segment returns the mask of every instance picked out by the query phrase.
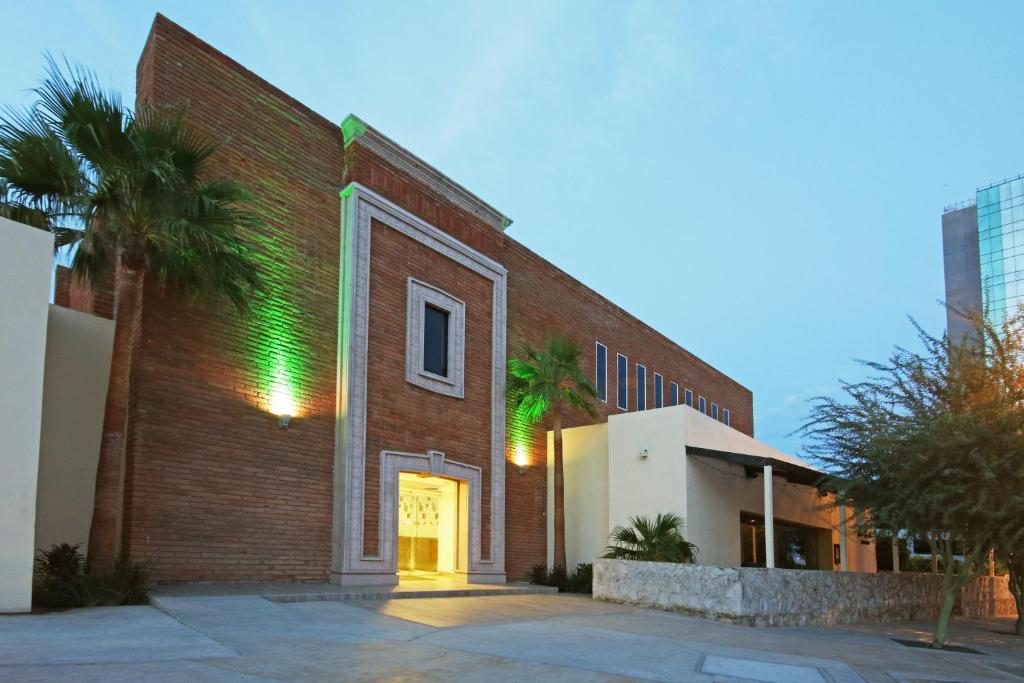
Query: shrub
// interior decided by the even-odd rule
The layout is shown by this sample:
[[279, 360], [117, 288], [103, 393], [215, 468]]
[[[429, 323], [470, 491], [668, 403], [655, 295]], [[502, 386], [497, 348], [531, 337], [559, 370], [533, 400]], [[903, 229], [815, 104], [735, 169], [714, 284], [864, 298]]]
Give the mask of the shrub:
[[576, 571], [568, 572], [559, 564], [549, 569], [544, 565], [535, 565], [530, 573], [530, 584], [549, 586], [558, 588], [559, 592], [580, 593], [588, 594], [592, 593], [592, 564], [586, 563], [577, 564]]
[[40, 607], [63, 608], [91, 606], [109, 606], [147, 604], [151, 585], [148, 570], [142, 565], [122, 558], [108, 568], [87, 570], [85, 559], [79, 551], [79, 546], [65, 543], [51, 546], [48, 550], [40, 550], [40, 556], [36, 559], [33, 583], [33, 604]]
[[604, 558], [643, 561], [681, 563], [694, 563], [699, 549], [694, 544], [685, 540], [682, 533], [683, 519], [674, 513], [658, 514], [654, 519], [642, 516], [630, 517], [630, 527], [617, 526], [610, 536], [611, 543], [606, 549]]

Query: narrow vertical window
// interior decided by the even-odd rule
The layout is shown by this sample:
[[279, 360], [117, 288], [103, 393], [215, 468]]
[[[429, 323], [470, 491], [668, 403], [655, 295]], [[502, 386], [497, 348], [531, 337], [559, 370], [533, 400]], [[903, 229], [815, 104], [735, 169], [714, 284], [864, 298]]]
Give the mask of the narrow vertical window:
[[723, 421], [725, 425], [729, 426], [730, 424], [730, 411], [727, 409], [723, 409], [722, 414], [723, 412]]
[[699, 412], [706, 414], [706, 402], [704, 397], [700, 396], [698, 399], [698, 408]]
[[448, 363], [449, 312], [427, 303], [425, 305], [423, 326], [423, 370], [440, 377], [448, 377], [449, 372]]
[[598, 399], [607, 403], [607, 348], [602, 344], [598, 342], [596, 346], [595, 373], [595, 389]]
[[646, 410], [646, 367], [637, 363], [636, 368], [636, 410]]
[[654, 373], [654, 408], [663, 408], [663, 376], [657, 373]]
[[711, 408], [711, 415], [713, 419], [718, 420], [719, 414], [719, 409], [717, 404], [712, 403]]
[[670, 382], [670, 406], [677, 406], [679, 403], [679, 385], [675, 382]]
[[693, 394], [691, 389], [685, 389], [684, 397], [685, 401], [685, 405], [692, 407], [693, 405]]
[[623, 410], [628, 410], [628, 361], [627, 357], [617, 353], [617, 407]]

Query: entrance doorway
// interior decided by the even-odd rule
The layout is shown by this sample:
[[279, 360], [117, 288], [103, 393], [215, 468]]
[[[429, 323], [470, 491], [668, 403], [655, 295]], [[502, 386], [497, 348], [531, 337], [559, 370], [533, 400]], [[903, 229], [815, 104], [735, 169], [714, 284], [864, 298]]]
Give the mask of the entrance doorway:
[[401, 581], [432, 580], [454, 574], [460, 567], [460, 537], [464, 535], [460, 518], [460, 482], [446, 478], [419, 473], [399, 472], [397, 569]]

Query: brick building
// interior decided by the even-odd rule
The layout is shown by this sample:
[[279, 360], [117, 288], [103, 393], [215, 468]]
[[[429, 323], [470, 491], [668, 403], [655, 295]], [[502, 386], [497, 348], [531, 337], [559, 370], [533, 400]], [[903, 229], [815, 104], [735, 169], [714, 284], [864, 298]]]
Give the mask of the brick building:
[[[202, 133], [225, 143], [216, 155], [216, 172], [243, 181], [268, 219], [264, 230], [250, 236], [268, 272], [268, 287], [244, 321], [226, 306], [188, 303], [147, 284], [134, 358], [122, 529], [123, 546], [131, 557], [149, 562], [156, 580], [326, 580], [354, 583], [393, 583], [397, 570], [449, 570], [483, 583], [521, 577], [547, 557], [548, 474], [545, 429], [518, 423], [506, 405], [506, 357], [557, 332], [568, 334], [585, 349], [586, 368], [601, 394], [599, 423], [618, 413], [686, 403], [748, 437], [754, 435], [751, 392], [514, 240], [511, 219], [353, 115], [339, 123], [325, 119], [162, 16], [156, 18], [138, 66], [138, 101], [189, 104], [189, 119]], [[83, 295], [75, 282], [65, 294], [58, 281], [58, 302], [110, 316], [109, 297]], [[590, 423], [579, 414], [567, 426]]]

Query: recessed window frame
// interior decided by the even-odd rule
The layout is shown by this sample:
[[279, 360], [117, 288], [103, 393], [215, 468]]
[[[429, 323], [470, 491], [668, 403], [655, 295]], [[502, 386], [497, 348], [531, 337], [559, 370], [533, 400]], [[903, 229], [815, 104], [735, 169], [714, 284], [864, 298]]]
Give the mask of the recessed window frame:
[[711, 417], [717, 421], [719, 417], [719, 406], [715, 403], [711, 403]]
[[702, 414], [706, 414], [707, 406], [705, 397], [701, 396], [698, 396], [698, 411], [702, 413]]
[[[408, 281], [407, 303], [406, 370], [406, 382], [434, 392], [457, 398], [464, 398], [465, 352], [465, 314], [466, 306], [463, 301], [432, 285], [410, 277]], [[425, 311], [428, 306], [448, 313], [447, 376], [442, 376], [424, 369], [423, 356], [425, 341]]]
[[644, 365], [637, 363], [635, 367], [636, 397], [636, 410], [647, 410], [646, 384], [647, 380], [647, 369]]
[[671, 406], [679, 406], [679, 384], [676, 382], [670, 382], [670, 392], [669, 390], [670, 398], [670, 402]]
[[[595, 341], [595, 391], [599, 400], [605, 403], [608, 403], [608, 351], [606, 346], [599, 342]], [[600, 361], [603, 359], [604, 371], [602, 377]]]
[[689, 407], [693, 408], [693, 393], [691, 389], [687, 388], [684, 391], [684, 404]]
[[617, 407], [622, 410], [628, 410], [628, 357], [620, 353], [616, 353], [616, 359], [617, 369], [616, 373], [617, 383], [616, 389], [617, 391]]
[[729, 409], [722, 408], [723, 423], [727, 426], [730, 426], [730, 413]]
[[658, 373], [653, 373], [654, 381], [654, 406], [656, 409], [664, 407], [664, 385], [663, 376]]

